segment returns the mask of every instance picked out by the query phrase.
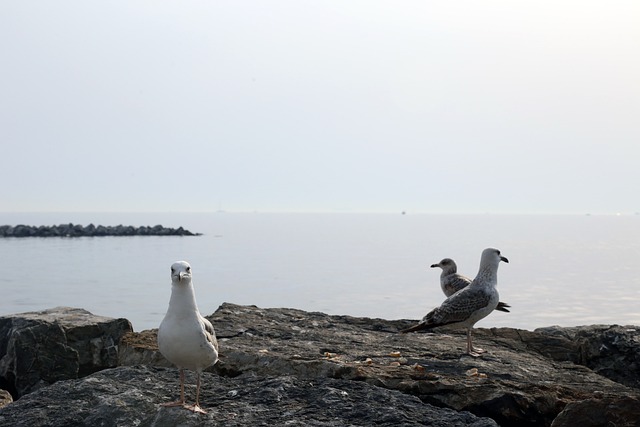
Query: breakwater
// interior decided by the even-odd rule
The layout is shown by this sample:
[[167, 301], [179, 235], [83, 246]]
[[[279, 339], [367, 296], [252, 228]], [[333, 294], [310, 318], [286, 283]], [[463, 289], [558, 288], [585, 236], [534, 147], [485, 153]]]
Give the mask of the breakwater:
[[91, 237], [114, 236], [197, 236], [201, 233], [194, 233], [181, 227], [175, 228], [165, 227], [161, 225], [149, 226], [127, 226], [123, 225], [107, 226], [90, 224], [86, 226], [70, 223], [66, 224], [47, 226], [13, 225], [4, 225], [0, 226], [0, 237], [14, 237], [18, 238], [31, 237]]

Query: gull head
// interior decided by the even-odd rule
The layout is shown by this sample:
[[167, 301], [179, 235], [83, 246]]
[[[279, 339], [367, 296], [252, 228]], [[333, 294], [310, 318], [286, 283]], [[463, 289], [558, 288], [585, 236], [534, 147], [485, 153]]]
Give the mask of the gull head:
[[497, 268], [501, 260], [502, 262], [510, 263], [506, 257], [502, 256], [500, 250], [493, 248], [487, 248], [482, 252], [481, 261], [481, 265], [493, 265]]
[[457, 267], [455, 263], [452, 259], [448, 258], [443, 258], [439, 263], [433, 264], [429, 267], [433, 268], [437, 268], [437, 267], [441, 268], [444, 272], [449, 273], [453, 273], [457, 272]]
[[171, 267], [171, 276], [172, 282], [176, 283], [180, 283], [184, 281], [190, 281], [191, 277], [191, 267], [189, 263], [185, 261], [178, 261], [173, 263]]

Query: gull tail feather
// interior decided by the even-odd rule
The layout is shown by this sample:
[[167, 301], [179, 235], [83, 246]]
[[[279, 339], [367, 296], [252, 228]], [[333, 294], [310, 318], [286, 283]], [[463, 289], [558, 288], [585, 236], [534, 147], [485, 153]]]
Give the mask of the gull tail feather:
[[501, 302], [499, 302], [495, 310], [501, 311], [504, 312], [509, 312], [511, 311], [507, 309], [511, 307], [509, 304]]
[[435, 326], [422, 322], [418, 323], [418, 324], [400, 331], [402, 333], [406, 333], [419, 331], [429, 329], [431, 329]]

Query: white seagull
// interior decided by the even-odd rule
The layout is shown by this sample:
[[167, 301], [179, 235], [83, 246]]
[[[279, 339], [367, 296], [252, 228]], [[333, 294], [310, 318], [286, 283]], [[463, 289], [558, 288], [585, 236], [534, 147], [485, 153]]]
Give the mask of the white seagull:
[[[440, 283], [443, 293], [448, 297], [469, 285], [472, 281], [471, 279], [461, 274], [457, 273], [457, 266], [453, 259], [448, 258], [444, 258], [439, 263], [430, 265], [431, 268], [441, 268], [442, 272], [440, 278]], [[495, 310], [506, 312], [511, 312], [507, 309], [511, 306], [507, 303], [499, 302]]]
[[[180, 369], [180, 400], [162, 405], [163, 406], [181, 406], [194, 412], [206, 414], [199, 404], [199, 396], [202, 370], [218, 362], [218, 345], [212, 324], [201, 315], [197, 307], [192, 280], [191, 266], [186, 261], [177, 261], [171, 267], [172, 292], [167, 312], [159, 327], [157, 340], [159, 349], [164, 357]], [[196, 401], [194, 405], [186, 405], [184, 391], [184, 369], [196, 370], [197, 376]]]
[[509, 262], [507, 258], [503, 257], [498, 249], [488, 248], [482, 252], [480, 265], [478, 273], [474, 280], [466, 287], [447, 298], [441, 305], [425, 315], [419, 324], [401, 331], [404, 333], [417, 331], [446, 325], [463, 327], [467, 328], [467, 354], [476, 357], [485, 351], [483, 349], [473, 347], [472, 342], [471, 331], [475, 323], [488, 315], [498, 306], [499, 296], [497, 289], [497, 272], [500, 261]]

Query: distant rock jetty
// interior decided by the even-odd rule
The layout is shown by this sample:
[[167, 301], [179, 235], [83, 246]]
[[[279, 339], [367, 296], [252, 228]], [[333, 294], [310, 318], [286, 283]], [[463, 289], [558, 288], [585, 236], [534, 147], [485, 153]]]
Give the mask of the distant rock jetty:
[[148, 226], [139, 226], [141, 227], [119, 225], [115, 226], [106, 226], [90, 224], [86, 226], [71, 223], [51, 226], [38, 226], [18, 225], [14, 226], [6, 225], [0, 226], [0, 237], [15, 237], [19, 238], [28, 237], [91, 237], [114, 236], [198, 236], [202, 233], [194, 233], [181, 227], [177, 228], [170, 228], [157, 225], [152, 227]]

